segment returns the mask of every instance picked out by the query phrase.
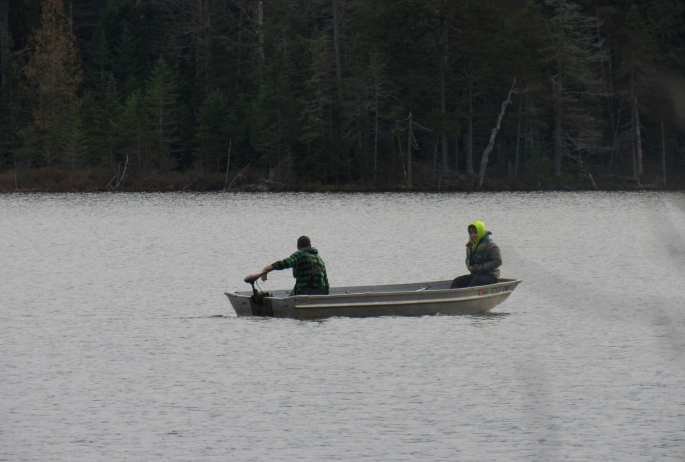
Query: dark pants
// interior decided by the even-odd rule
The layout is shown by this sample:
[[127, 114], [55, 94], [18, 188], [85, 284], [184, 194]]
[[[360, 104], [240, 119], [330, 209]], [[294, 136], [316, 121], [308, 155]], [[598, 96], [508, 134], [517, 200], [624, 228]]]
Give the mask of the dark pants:
[[327, 287], [322, 287], [324, 286], [316, 288], [308, 287], [301, 288], [303, 289], [297, 294], [295, 295], [328, 295], [329, 293], [329, 288]]
[[494, 284], [498, 282], [498, 278], [495, 277], [489, 274], [470, 274], [466, 275], [460, 276], [454, 279], [450, 287], [451, 288], [461, 288], [479, 286]]

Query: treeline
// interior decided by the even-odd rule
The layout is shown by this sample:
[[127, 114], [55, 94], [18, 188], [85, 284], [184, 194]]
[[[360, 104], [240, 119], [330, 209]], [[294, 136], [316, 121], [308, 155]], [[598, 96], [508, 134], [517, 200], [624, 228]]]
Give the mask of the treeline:
[[162, 177], [190, 179], [187, 188], [221, 189], [246, 181], [284, 187], [470, 188], [618, 187], [639, 184], [682, 188], [685, 178], [685, 0], [587, 0], [0, 0], [0, 70], [2, 81], [0, 132], [0, 174], [17, 189], [30, 178], [46, 178], [45, 172], [90, 177], [83, 189], [144, 189]]

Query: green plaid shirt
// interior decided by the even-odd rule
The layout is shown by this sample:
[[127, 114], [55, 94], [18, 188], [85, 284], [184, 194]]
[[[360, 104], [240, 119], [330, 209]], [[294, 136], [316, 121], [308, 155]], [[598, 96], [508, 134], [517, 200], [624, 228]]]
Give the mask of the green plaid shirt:
[[299, 294], [304, 287], [318, 288], [321, 287], [329, 287], [325, 264], [319, 255], [317, 249], [310, 247], [304, 247], [285, 259], [275, 262], [272, 265], [275, 270], [281, 270], [289, 268], [293, 268], [293, 277], [296, 278], [296, 282], [293, 295]]

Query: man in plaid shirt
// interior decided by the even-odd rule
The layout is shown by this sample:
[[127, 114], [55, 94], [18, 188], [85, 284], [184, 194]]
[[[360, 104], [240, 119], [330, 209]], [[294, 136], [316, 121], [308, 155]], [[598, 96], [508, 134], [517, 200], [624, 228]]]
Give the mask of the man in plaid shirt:
[[296, 283], [291, 295], [327, 295], [329, 292], [329, 286], [325, 264], [318, 254], [318, 250], [312, 247], [310, 238], [306, 236], [301, 236], [297, 242], [297, 251], [287, 258], [268, 265], [263, 269], [261, 279], [267, 281], [267, 273], [273, 270], [281, 270], [289, 268], [293, 268], [293, 275], [296, 279]]

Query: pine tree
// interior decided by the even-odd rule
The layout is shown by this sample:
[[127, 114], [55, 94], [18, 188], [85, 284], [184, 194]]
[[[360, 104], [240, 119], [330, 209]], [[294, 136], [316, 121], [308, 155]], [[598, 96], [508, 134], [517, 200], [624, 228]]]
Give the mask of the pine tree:
[[113, 60], [105, 33], [104, 27], [101, 25], [90, 50], [88, 62], [89, 66], [87, 76], [87, 86], [100, 95], [105, 93], [108, 77], [112, 71], [112, 62]]
[[147, 83], [146, 94], [146, 103], [151, 119], [151, 131], [155, 140], [151, 159], [153, 166], [168, 170], [174, 167], [170, 154], [172, 145], [177, 139], [176, 131], [178, 126], [176, 115], [177, 109], [177, 86], [172, 72], [163, 57], [160, 57], [155, 64]]
[[199, 111], [198, 118], [198, 124], [196, 138], [198, 142], [198, 159], [203, 167], [207, 168], [211, 171], [223, 171], [222, 165], [225, 161], [227, 157], [227, 150], [231, 139], [229, 123], [227, 111], [227, 105], [224, 97], [220, 92], [215, 91], [208, 94]]
[[139, 171], [145, 167], [145, 153], [148, 152], [151, 141], [151, 132], [147, 130], [149, 123], [149, 117], [146, 109], [143, 103], [143, 99], [139, 90], [135, 90], [127, 99], [118, 121], [116, 125], [117, 129], [118, 149], [123, 159], [127, 159], [131, 168], [137, 168]]
[[102, 164], [102, 153], [106, 151], [106, 144], [102, 136], [99, 122], [102, 118], [101, 114], [102, 110], [100, 103], [96, 99], [93, 90], [86, 90], [82, 99], [82, 103], [80, 113], [81, 125], [86, 143], [84, 157], [84, 163], [88, 166], [98, 166]]
[[139, 86], [138, 77], [143, 67], [140, 62], [139, 41], [134, 35], [132, 30], [128, 22], [124, 22], [118, 44], [116, 50], [116, 65], [114, 68], [114, 75], [123, 87], [124, 96], [127, 96]]
[[101, 107], [100, 118], [99, 122], [106, 150], [103, 154], [103, 159], [107, 159], [109, 163], [118, 163], [122, 160], [116, 155], [117, 131], [116, 125], [120, 117], [122, 110], [116, 81], [111, 73], [107, 79], [107, 83], [105, 92]]
[[93, 90], [87, 90], [84, 95], [81, 110], [81, 123], [84, 136], [87, 140], [86, 161], [90, 166], [105, 166], [118, 161], [116, 154], [116, 145], [117, 141], [116, 130], [116, 124], [122, 110], [116, 82], [113, 76], [109, 73], [104, 93], [98, 98]]
[[79, 105], [77, 91], [82, 78], [81, 63], [78, 56], [75, 38], [73, 34], [71, 18], [65, 13], [61, 0], [44, 0], [42, 5], [41, 26], [31, 41], [34, 52], [23, 70], [26, 77], [31, 98], [33, 121], [36, 136], [41, 140], [42, 164], [49, 165], [61, 160], [65, 141], [61, 124], [76, 113]]
[[685, 3], [681, 0], [662, 0], [657, 2], [653, 2], [648, 11], [647, 23], [649, 28], [649, 34], [657, 44], [661, 55], [665, 58], [664, 61], [671, 69], [675, 69], [681, 73], [685, 70], [685, 38], [683, 35], [685, 32]]
[[78, 114], [74, 113], [66, 120], [62, 126], [64, 142], [64, 155], [63, 162], [65, 166], [73, 171], [83, 167], [84, 159], [84, 155], [87, 143], [81, 119]]

